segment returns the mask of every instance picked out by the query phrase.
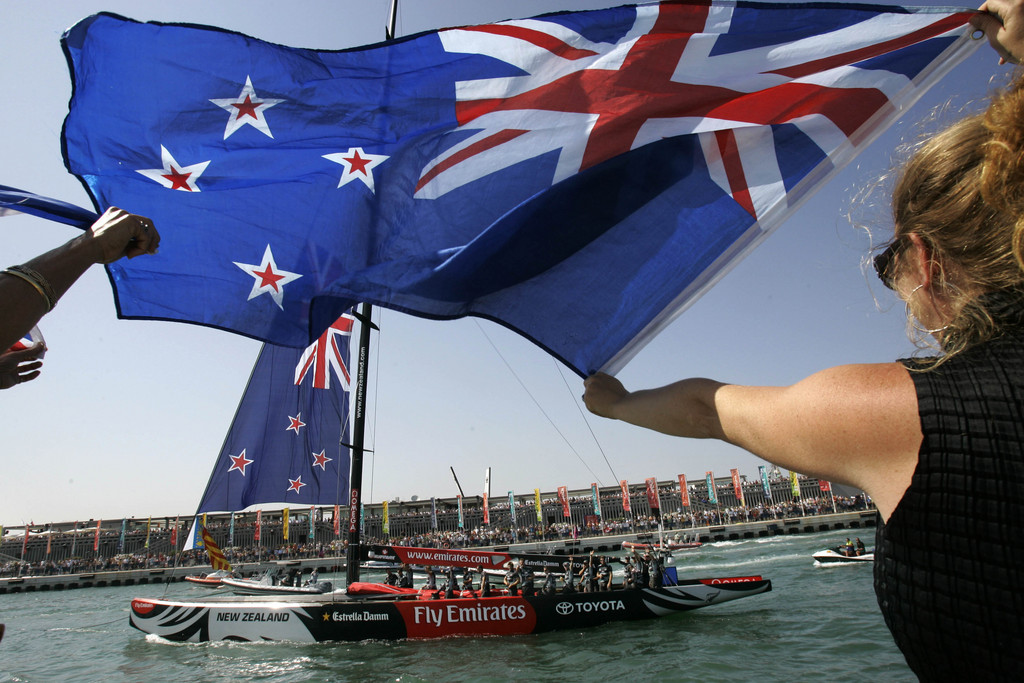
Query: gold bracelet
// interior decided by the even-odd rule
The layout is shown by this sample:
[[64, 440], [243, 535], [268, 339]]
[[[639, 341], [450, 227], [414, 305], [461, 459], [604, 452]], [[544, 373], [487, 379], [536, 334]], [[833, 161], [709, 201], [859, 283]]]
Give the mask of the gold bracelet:
[[56, 297], [52, 288], [49, 283], [43, 276], [33, 269], [23, 266], [15, 265], [4, 270], [3, 273], [11, 275], [21, 279], [31, 285], [40, 295], [44, 300], [47, 307], [47, 312], [52, 311], [56, 303]]

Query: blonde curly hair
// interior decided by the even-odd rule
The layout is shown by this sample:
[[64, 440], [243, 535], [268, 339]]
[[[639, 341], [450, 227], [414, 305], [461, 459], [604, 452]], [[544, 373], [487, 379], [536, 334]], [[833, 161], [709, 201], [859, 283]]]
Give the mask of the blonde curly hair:
[[[898, 243], [911, 233], [916, 233], [928, 249], [935, 267], [934, 290], [948, 303], [954, 317], [942, 331], [942, 355], [933, 360], [932, 367], [999, 334], [1000, 328], [982, 294], [998, 291], [1020, 291], [1024, 303], [1024, 78], [1018, 78], [1012, 85], [996, 94], [985, 112], [966, 117], [920, 144], [898, 174], [892, 197], [892, 211], [895, 227], [894, 243]], [[898, 257], [893, 268], [897, 276], [901, 265]]]

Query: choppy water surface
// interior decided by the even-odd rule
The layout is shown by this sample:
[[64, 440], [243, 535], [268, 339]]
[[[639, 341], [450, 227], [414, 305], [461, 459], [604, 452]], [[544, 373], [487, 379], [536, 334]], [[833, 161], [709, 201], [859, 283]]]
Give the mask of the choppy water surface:
[[[717, 543], [676, 555], [680, 577], [760, 574], [773, 580], [774, 592], [715, 607], [649, 621], [605, 625], [591, 629], [519, 637], [301, 645], [285, 643], [172, 644], [147, 636], [128, 626], [129, 600], [135, 596], [164, 596], [165, 587], [153, 585], [0, 595], [0, 619], [8, 628], [0, 647], [0, 681], [158, 681], [181, 680], [224, 681], [425, 681], [710, 680], [808, 681], [823, 678], [832, 681], [914, 681], [880, 616], [872, 590], [871, 565], [814, 566], [811, 553], [844, 540], [847, 532], [825, 533]], [[178, 582], [165, 591], [168, 597], [195, 597], [209, 590]]]

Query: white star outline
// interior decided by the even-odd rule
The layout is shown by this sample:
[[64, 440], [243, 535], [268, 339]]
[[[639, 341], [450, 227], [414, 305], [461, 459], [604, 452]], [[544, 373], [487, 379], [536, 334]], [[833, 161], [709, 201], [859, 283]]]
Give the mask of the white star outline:
[[307, 424], [301, 421], [301, 411], [295, 416], [288, 416], [289, 421], [289, 425], [286, 429], [286, 431], [293, 431], [297, 434], [299, 434], [300, 430]]
[[284, 309], [283, 303], [284, 289], [285, 285], [301, 277], [303, 275], [279, 269], [274, 259], [270, 245], [268, 243], [261, 264], [248, 264], [237, 262], [232, 262], [245, 272], [254, 278], [254, 283], [247, 300], [251, 300], [263, 294], [269, 294], [280, 309]]
[[361, 181], [369, 188], [371, 192], [375, 192], [374, 180], [372, 170], [389, 158], [389, 156], [365, 152], [362, 147], [350, 147], [347, 152], [340, 152], [322, 155], [325, 159], [344, 166], [344, 168], [337, 187], [340, 188], [353, 180], [357, 179]]
[[302, 487], [308, 485], [301, 481], [301, 475], [294, 479], [288, 478], [290, 484], [286, 491], [294, 491], [299, 494]]
[[311, 454], [314, 460], [312, 467], [316, 467], [318, 466], [323, 470], [321, 471], [326, 471], [326, 464], [332, 461], [334, 459], [325, 456], [325, 449], [317, 453], [313, 453]]
[[[210, 99], [209, 101], [230, 113], [225, 130], [223, 140], [227, 138], [245, 125], [250, 125], [269, 137], [274, 138], [265, 116], [265, 111], [271, 107], [286, 100], [282, 99], [262, 98], [257, 96], [251, 82], [251, 78], [247, 75], [245, 84], [240, 94], [235, 98]], [[244, 111], [249, 109], [253, 111]]]
[[161, 158], [162, 168], [154, 169], [141, 169], [136, 172], [158, 183], [168, 189], [193, 192], [200, 192], [197, 182], [209, 164], [210, 160], [187, 166], [180, 165], [165, 147], [161, 144]]

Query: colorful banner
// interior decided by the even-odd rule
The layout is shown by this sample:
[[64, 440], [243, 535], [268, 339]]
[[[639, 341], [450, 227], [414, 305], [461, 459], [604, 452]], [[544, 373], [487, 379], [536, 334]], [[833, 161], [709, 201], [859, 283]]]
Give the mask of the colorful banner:
[[146, 531], [146, 537], [144, 545], [144, 549], [149, 549], [150, 545], [151, 525], [152, 519], [150, 516], [147, 520]]
[[822, 492], [831, 492], [831, 487], [830, 482], [826, 480], [819, 480], [819, 487]]
[[745, 501], [742, 487], [742, 483], [737, 469], [730, 469], [732, 480], [734, 494], [741, 507], [745, 507]]
[[794, 498], [800, 498], [800, 487], [797, 474], [794, 470], [790, 472], [791, 488], [792, 494]]
[[282, 510], [283, 538], [283, 540], [287, 541], [289, 540], [290, 520], [290, 508], [287, 507]]
[[772, 499], [772, 495], [766, 466], [762, 465], [758, 467], [760, 479], [761, 479], [763, 490], [766, 497], [770, 500]]
[[97, 552], [99, 547], [99, 540], [102, 520], [97, 520], [94, 538], [94, 546], [93, 548], [94, 552]]
[[382, 512], [383, 518], [382, 527], [383, 535], [388, 537], [390, 533], [389, 524], [389, 504], [386, 499], [382, 504]]
[[438, 528], [437, 510], [436, 497], [431, 496], [431, 528], [436, 531]]
[[567, 486], [559, 486], [557, 490], [558, 498], [562, 505], [563, 511], [563, 516], [567, 518], [571, 517], [570, 507], [567, 492]]
[[482, 498], [483, 502], [483, 525], [490, 525], [489, 510], [489, 494], [485, 491]]
[[336, 537], [340, 536], [340, 505], [335, 504], [333, 510], [333, 532]]
[[202, 525], [199, 521], [199, 517], [194, 517], [193, 524], [191, 530], [191, 546], [186, 541], [185, 549], [200, 549], [204, 548], [203, 542], [200, 531], [200, 527], [205, 525], [205, 516], [204, 516]]
[[[21, 553], [21, 560], [24, 561], [25, 559], [27, 548], [28, 539], [30, 534], [30, 529], [27, 524], [24, 529], [23, 543]], [[98, 535], [97, 537], [97, 543], [98, 541]]]
[[219, 570], [230, 571], [233, 569], [220, 548], [206, 528], [203, 525], [199, 530], [200, 535], [209, 557], [211, 566], [213, 570]]
[[465, 529], [464, 513], [463, 504], [463, 499], [462, 495], [457, 495], [458, 521], [458, 529]]
[[509, 490], [508, 492], [509, 504], [511, 520], [511, 524], [513, 528], [517, 526], [517, 522], [515, 504], [515, 499], [513, 491]]
[[124, 545], [126, 530], [126, 526], [127, 522], [126, 518], [123, 518], [122, 521], [119, 538], [117, 546], [118, 553], [124, 549]]
[[659, 499], [657, 480], [654, 478], [648, 478], [645, 480], [646, 494], [649, 507], [652, 512], [656, 511], [660, 512], [660, 497]]
[[309, 516], [309, 542], [315, 542], [315, 506], [311, 506]]
[[[71, 557], [75, 557], [76, 553], [77, 535], [78, 522], [76, 521], [73, 528], [73, 533], [71, 551]], [[0, 527], [0, 538], [2, 538], [2, 527]], [[172, 545], [173, 548], [173, 542]]]
[[[178, 548], [177, 547], [178, 535], [179, 517], [176, 517], [174, 525], [171, 531], [171, 542], [172, 552], [176, 553]], [[76, 533], [77, 531], [77, 521], [76, 523]]]
[[51, 549], [52, 533], [51, 533], [47, 535], [47, 540], [46, 551], [45, 553], [48, 557], [51, 553]]
[[256, 515], [255, 527], [254, 532], [254, 541], [258, 543], [261, 539], [262, 521], [262, 510], [257, 510]]
[[622, 500], [622, 505], [624, 512], [628, 513], [631, 512], [631, 507], [629, 489], [627, 480], [621, 480], [620, 485]]
[[598, 517], [602, 516], [599, 497], [598, 488], [596, 483], [591, 483], [591, 493], [594, 512]]
[[712, 471], [706, 471], [706, 481], [708, 501], [712, 504], [717, 504], [718, 502], [713, 473]]
[[543, 522], [543, 517], [542, 510], [543, 510], [541, 497], [539, 488], [535, 488], [534, 492], [536, 514], [537, 522], [541, 525]]
[[690, 507], [690, 501], [687, 483], [685, 475], [681, 474], [678, 476], [681, 504], [684, 507]]
[[229, 534], [228, 539], [228, 543], [229, 547], [234, 547], [235, 543], [234, 536], [235, 538], [235, 513], [233, 510], [230, 515]]

